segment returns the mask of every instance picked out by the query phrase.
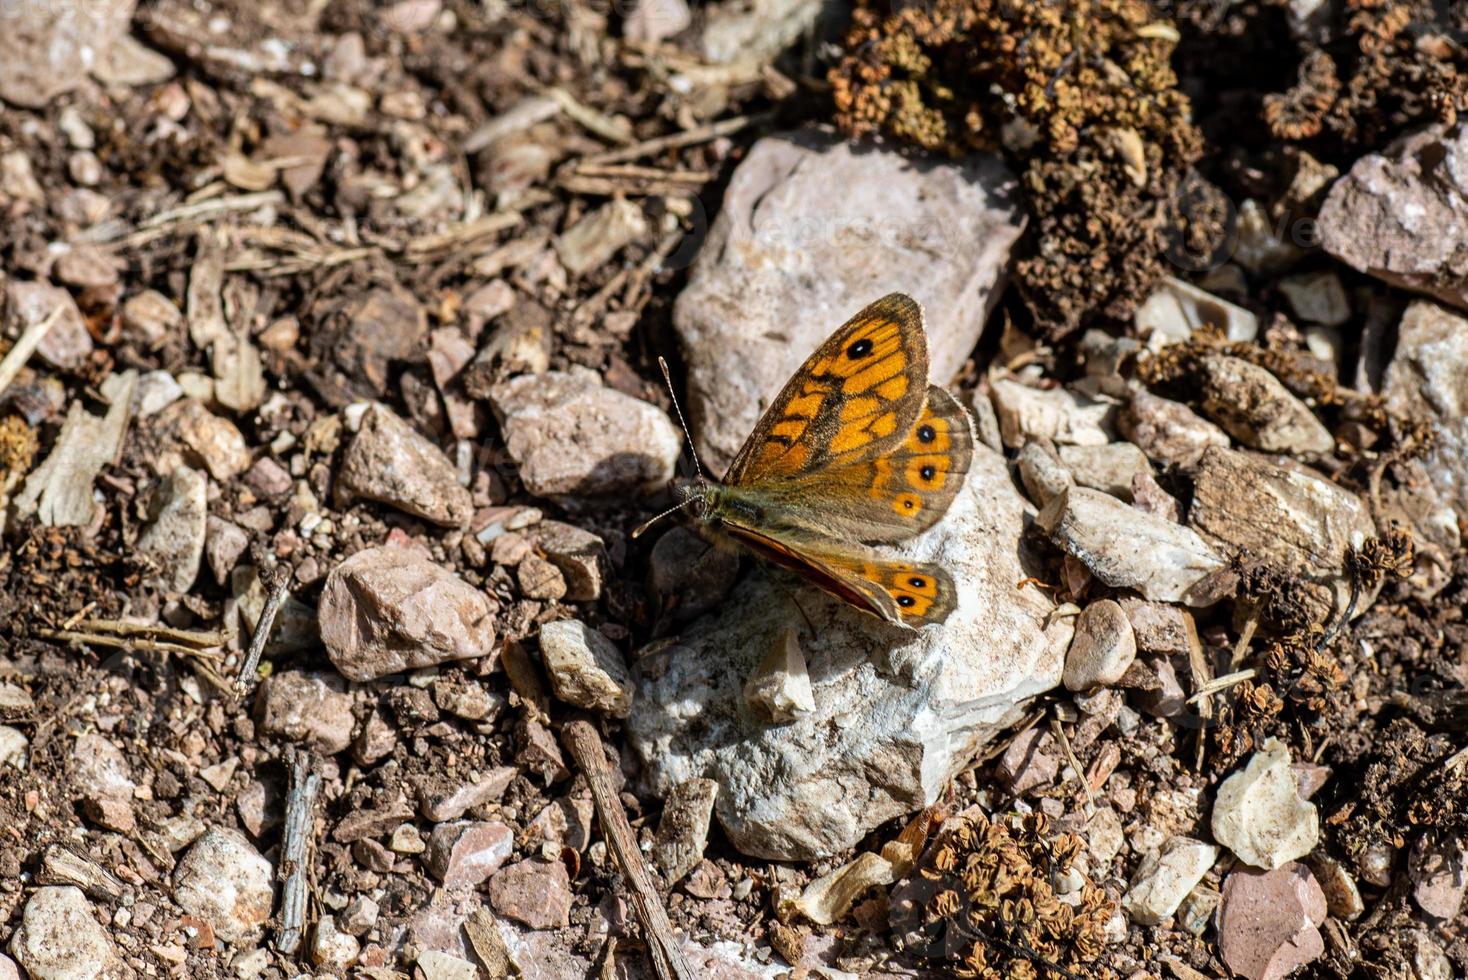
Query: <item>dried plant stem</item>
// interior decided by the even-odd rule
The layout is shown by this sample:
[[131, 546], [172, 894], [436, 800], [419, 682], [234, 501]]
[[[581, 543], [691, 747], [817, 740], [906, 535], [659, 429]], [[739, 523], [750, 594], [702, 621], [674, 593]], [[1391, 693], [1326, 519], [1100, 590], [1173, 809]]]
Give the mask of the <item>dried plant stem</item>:
[[695, 975], [681, 953], [654, 880], [644, 860], [610, 775], [601, 738], [589, 721], [575, 720], [565, 724], [563, 741], [586, 777], [591, 790], [598, 820], [610, 852], [631, 886], [633, 907], [643, 928], [653, 966], [659, 980], [693, 980]]
[[62, 317], [64, 307], [58, 305], [43, 319], [27, 327], [13, 346], [0, 363], [0, 393], [7, 388], [35, 351], [40, 343]]
[[280, 575], [271, 590], [251, 637], [251, 641], [237, 677], [237, 684], [242, 690], [246, 685], [248, 680], [255, 674], [279, 612], [288, 596], [290, 573]]
[[298, 948], [304, 932], [309, 867], [308, 850], [314, 823], [312, 818], [315, 798], [320, 788], [320, 777], [313, 771], [309, 754], [298, 750], [290, 760], [290, 787], [287, 800], [279, 871], [284, 881], [282, 892], [281, 925], [277, 933], [275, 945], [282, 954], [291, 955]]

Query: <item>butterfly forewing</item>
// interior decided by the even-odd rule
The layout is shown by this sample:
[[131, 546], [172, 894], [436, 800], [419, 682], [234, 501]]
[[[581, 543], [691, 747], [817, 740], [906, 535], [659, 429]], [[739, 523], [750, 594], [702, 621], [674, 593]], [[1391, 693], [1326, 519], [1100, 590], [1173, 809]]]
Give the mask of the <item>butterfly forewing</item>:
[[973, 448], [972, 428], [967, 412], [946, 390], [931, 386], [924, 409], [902, 441], [876, 457], [837, 464], [783, 482], [760, 486], [758, 492], [771, 514], [782, 515], [791, 523], [839, 540], [858, 540], [872, 543], [902, 541], [927, 529], [941, 519], [959, 490], [971, 464]]
[[873, 302], [836, 331], [803, 365], [774, 399], [730, 467], [723, 482], [732, 486], [749, 486], [798, 479], [835, 464], [870, 459], [903, 440], [924, 404], [927, 373], [927, 357], [921, 309], [910, 297], [895, 293]]

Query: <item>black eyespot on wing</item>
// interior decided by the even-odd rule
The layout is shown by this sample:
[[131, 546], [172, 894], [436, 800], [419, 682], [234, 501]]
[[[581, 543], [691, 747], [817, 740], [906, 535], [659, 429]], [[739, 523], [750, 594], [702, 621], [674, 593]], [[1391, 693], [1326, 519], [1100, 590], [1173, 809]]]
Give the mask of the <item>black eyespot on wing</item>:
[[851, 344], [847, 349], [847, 356], [854, 361], [869, 356], [873, 350], [873, 344], [870, 338], [862, 338]]
[[910, 498], [905, 498], [902, 502], [903, 507], [907, 510], [912, 510], [915, 506], [915, 502]]
[[930, 481], [935, 477], [936, 473], [935, 467], [931, 465], [926, 465], [921, 468], [920, 473], [923, 480]]
[[932, 443], [936, 438], [936, 433], [934, 429], [931, 425], [924, 424], [918, 428], [916, 434], [919, 441], [923, 443]]
[[896, 601], [899, 606], [906, 608], [912, 607], [916, 601], [912, 596], [904, 595], [896, 597]]
[[924, 588], [928, 584], [925, 578], [914, 576], [909, 579], [909, 584], [915, 588]]

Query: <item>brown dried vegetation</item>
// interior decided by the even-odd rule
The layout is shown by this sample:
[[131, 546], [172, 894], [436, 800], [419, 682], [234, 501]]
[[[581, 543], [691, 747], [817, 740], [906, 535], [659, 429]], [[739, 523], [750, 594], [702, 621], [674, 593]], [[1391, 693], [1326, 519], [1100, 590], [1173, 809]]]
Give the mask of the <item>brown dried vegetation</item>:
[[[944, 935], [959, 960], [953, 975], [987, 980], [1085, 977], [1105, 978], [1110, 973], [1093, 965], [1105, 946], [1105, 927], [1115, 908], [1102, 889], [1082, 873], [1077, 902], [1062, 900], [1057, 894], [1056, 879], [1073, 873], [1072, 865], [1085, 846], [1075, 835], [1050, 836], [1045, 816], [1034, 814], [1011, 821], [974, 816], [956, 819], [925, 859], [918, 873], [938, 887], [924, 910], [923, 931], [928, 936]], [[955, 950], [952, 938], [962, 937]]]
[[951, 154], [1002, 147], [1023, 170], [1022, 182], [1034, 219], [1029, 252], [1014, 267], [1017, 281], [1041, 329], [1053, 338], [1067, 334], [1093, 315], [1124, 317], [1161, 275], [1161, 255], [1176, 219], [1170, 206], [1202, 146], [1169, 61], [1178, 33], [1141, 0], [1100, 0], [1058, 6], [1001, 0], [938, 0], [934, 4], [885, 12], [874, 2], [859, 3], [847, 41], [847, 56], [831, 73], [839, 125], [851, 135], [881, 134], [932, 152]]

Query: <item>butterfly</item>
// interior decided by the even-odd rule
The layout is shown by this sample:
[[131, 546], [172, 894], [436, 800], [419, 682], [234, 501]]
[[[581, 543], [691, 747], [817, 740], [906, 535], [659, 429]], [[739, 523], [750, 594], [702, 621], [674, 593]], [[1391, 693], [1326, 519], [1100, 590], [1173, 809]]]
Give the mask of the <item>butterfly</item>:
[[893, 293], [867, 306], [834, 332], [807, 360], [771, 403], [720, 482], [701, 474], [680, 488], [682, 500], [673, 510], [688, 506], [712, 536], [730, 538], [770, 561], [793, 570], [852, 606], [909, 629], [943, 622], [957, 604], [952, 576], [936, 565], [892, 559], [861, 545], [899, 542], [931, 527], [943, 516], [962, 485], [972, 459], [973, 433], [968, 414], [948, 392], [927, 383], [928, 361], [921, 306], [908, 295]]

